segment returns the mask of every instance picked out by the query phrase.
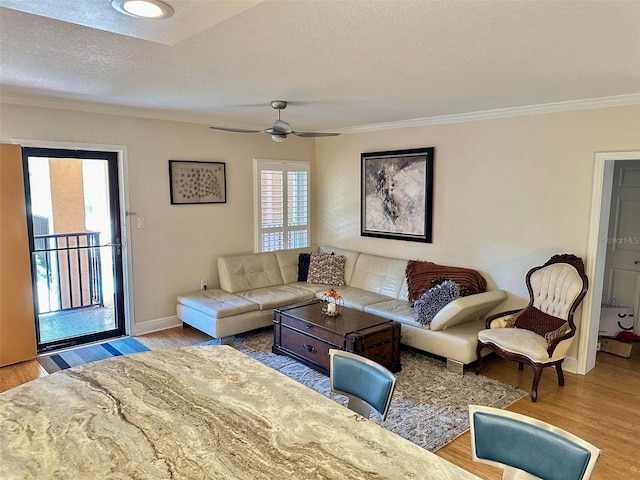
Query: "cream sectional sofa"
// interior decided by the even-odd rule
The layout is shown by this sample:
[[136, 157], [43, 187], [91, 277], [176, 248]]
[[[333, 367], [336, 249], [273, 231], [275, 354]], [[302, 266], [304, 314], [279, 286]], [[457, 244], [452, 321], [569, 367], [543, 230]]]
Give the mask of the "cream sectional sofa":
[[323, 252], [346, 256], [345, 286], [333, 286], [344, 299], [345, 307], [357, 309], [401, 323], [402, 344], [446, 358], [448, 369], [461, 372], [464, 365], [476, 360], [477, 332], [485, 328], [483, 317], [506, 299], [505, 291], [495, 290], [458, 298], [439, 311], [428, 328], [415, 321], [413, 308], [408, 299], [408, 289], [405, 274], [407, 260], [379, 256], [331, 247], [320, 247], [223, 257], [218, 258], [219, 289], [201, 290], [178, 296], [177, 316], [183, 322], [227, 343], [233, 341], [233, 335], [273, 324], [273, 309], [285, 305], [320, 298], [331, 286], [297, 281], [299, 253]]

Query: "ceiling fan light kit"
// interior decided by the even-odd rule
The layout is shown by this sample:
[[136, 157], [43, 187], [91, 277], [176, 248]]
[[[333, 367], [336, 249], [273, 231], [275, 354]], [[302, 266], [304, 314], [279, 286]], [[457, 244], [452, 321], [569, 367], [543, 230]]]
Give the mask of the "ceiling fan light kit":
[[292, 134], [293, 135], [303, 137], [323, 137], [340, 135], [340, 133], [327, 133], [305, 132], [300, 132], [293, 130], [290, 124], [280, 119], [280, 111], [286, 108], [288, 102], [283, 100], [273, 100], [271, 103], [271, 107], [278, 111], [278, 118], [271, 127], [263, 130], [252, 130], [231, 128], [223, 127], [211, 126], [208, 128], [235, 133], [266, 133], [270, 135], [273, 141], [280, 143], [285, 141], [288, 135]]

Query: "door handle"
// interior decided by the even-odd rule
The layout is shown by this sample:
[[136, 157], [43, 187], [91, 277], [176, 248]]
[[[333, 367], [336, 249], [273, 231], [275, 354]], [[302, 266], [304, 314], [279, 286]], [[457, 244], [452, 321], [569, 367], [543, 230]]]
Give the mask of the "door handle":
[[121, 255], [121, 247], [122, 247], [121, 243], [108, 243], [100, 246], [107, 247], [116, 247], [116, 253], [118, 256]]
[[640, 260], [637, 260], [633, 263], [637, 265], [640, 264]]

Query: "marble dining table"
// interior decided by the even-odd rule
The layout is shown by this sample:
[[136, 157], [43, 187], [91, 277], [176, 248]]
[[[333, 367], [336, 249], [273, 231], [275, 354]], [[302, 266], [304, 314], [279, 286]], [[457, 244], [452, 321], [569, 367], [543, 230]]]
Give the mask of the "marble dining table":
[[248, 479], [472, 479], [477, 477], [355, 413], [229, 346], [196, 346], [145, 352], [112, 358], [68, 369], [27, 383], [0, 394], [0, 478], [5, 479]]

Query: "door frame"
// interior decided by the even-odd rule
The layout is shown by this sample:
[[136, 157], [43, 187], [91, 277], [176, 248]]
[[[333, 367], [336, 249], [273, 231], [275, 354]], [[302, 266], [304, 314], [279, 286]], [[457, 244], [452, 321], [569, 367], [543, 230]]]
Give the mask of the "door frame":
[[597, 348], [599, 323], [604, 279], [604, 274], [607, 246], [607, 241], [613, 180], [614, 162], [620, 161], [640, 160], [640, 151], [625, 151], [623, 152], [603, 152], [595, 154], [595, 162], [587, 254], [586, 272], [591, 284], [583, 303], [582, 326], [579, 343], [577, 363], [577, 373], [585, 374], [595, 367]]
[[109, 152], [117, 154], [118, 168], [118, 184], [120, 196], [119, 200], [121, 209], [119, 220], [122, 238], [123, 293], [124, 297], [124, 323], [125, 335], [132, 335], [134, 324], [135, 326], [133, 303], [134, 294], [133, 289], [131, 259], [129, 240], [128, 217], [134, 213], [129, 211], [128, 204], [128, 174], [127, 145], [69, 142], [12, 138], [9, 142], [25, 147], [70, 150], [79, 150]]

